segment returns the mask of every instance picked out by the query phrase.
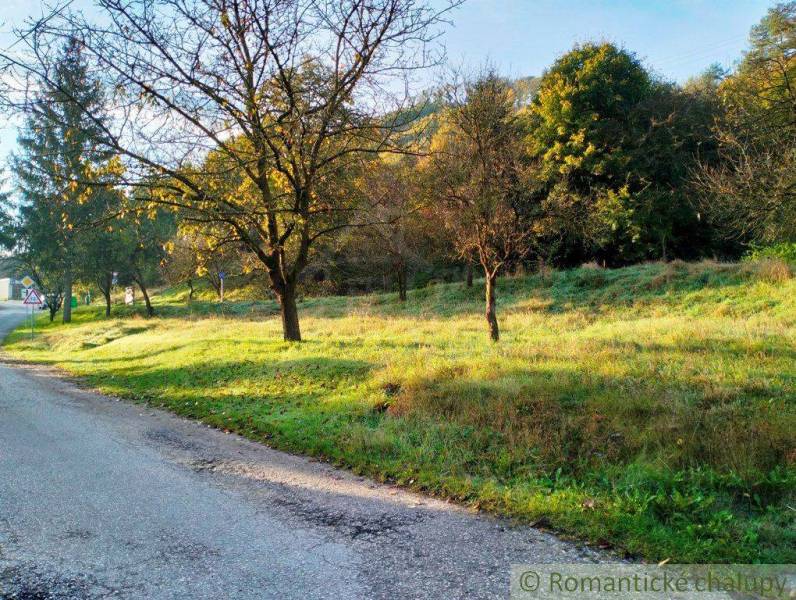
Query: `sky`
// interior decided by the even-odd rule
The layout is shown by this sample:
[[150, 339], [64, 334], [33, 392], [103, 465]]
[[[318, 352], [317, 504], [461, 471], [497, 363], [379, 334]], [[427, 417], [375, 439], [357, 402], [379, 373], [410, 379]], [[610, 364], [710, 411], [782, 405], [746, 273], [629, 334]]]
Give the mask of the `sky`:
[[[758, 22], [772, 2], [765, 0], [466, 0], [465, 4], [449, 15], [453, 23], [442, 38], [450, 63], [455, 66], [478, 66], [487, 63], [509, 77], [540, 75], [553, 61], [576, 43], [592, 40], [608, 40], [636, 53], [650, 69], [665, 79], [682, 82], [716, 62], [730, 68], [745, 48], [750, 27]], [[44, 5], [34, 0], [0, 0], [0, 47], [6, 48], [13, 40], [11, 29], [22, 24], [26, 17], [41, 14]], [[15, 146], [16, 128], [7, 122], [0, 122], [0, 165]], [[74, 0], [74, 6], [88, 6], [91, 11], [89, 0]]]
[[449, 58], [453, 63], [478, 64], [487, 60], [507, 76], [540, 75], [553, 61], [576, 43], [593, 40], [608, 40], [636, 53], [648, 67], [666, 79], [682, 82], [716, 62], [730, 67], [746, 46], [750, 27], [757, 23], [773, 2], [760, 0], [468, 0], [452, 15], [453, 25], [444, 38]]

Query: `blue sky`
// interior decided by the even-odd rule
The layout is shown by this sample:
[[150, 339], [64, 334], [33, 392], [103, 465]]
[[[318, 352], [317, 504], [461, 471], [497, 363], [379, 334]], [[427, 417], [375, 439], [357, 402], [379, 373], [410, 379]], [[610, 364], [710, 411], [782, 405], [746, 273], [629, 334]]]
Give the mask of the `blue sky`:
[[757, 0], [469, 0], [453, 15], [454, 25], [445, 38], [451, 62], [478, 63], [487, 59], [508, 76], [538, 75], [557, 57], [578, 42], [603, 39], [617, 43], [637, 53], [649, 67], [665, 78], [682, 82], [714, 62], [730, 66], [745, 48], [749, 30], [765, 13], [772, 2]]
[[[444, 37], [450, 62], [455, 65], [480, 65], [488, 62], [509, 76], [539, 75], [558, 56], [578, 42], [597, 39], [615, 42], [637, 53], [651, 69], [664, 78], [682, 82], [714, 62], [730, 67], [745, 47], [749, 29], [764, 15], [771, 2], [759, 0], [469, 0], [451, 15], [453, 24]], [[43, 5], [33, 0], [0, 0], [0, 46], [5, 47], [13, 40], [8, 31], [27, 17], [41, 12]], [[16, 130], [13, 125], [0, 124], [0, 161], [15, 147]], [[89, 5], [88, 0], [75, 0], [74, 6]]]

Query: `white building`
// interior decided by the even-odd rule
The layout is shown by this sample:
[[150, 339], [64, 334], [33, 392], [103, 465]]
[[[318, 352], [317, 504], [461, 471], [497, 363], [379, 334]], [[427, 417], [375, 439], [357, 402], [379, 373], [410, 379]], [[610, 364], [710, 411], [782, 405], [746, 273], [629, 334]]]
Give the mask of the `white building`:
[[9, 300], [23, 300], [22, 295], [23, 287], [21, 282], [12, 278], [2, 278], [0, 281], [0, 301]]

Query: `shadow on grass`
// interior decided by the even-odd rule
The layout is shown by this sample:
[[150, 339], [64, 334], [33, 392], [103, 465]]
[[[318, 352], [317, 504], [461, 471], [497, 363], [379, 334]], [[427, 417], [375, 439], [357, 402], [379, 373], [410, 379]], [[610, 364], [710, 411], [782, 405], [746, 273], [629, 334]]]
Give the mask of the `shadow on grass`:
[[[754, 406], [690, 403], [703, 391], [697, 382], [685, 386], [676, 376], [664, 377], [640, 387], [638, 377], [610, 376], [560, 369], [508, 369], [491, 382], [472, 378], [465, 372], [442, 370], [414, 382], [404, 382], [386, 414], [356, 387], [368, 382], [374, 366], [365, 361], [324, 357], [309, 357], [291, 360], [231, 360], [215, 365], [110, 367], [99, 377], [121, 395], [163, 406], [187, 417], [272, 442], [285, 449], [329, 457], [367, 472], [398, 478], [418, 478], [422, 485], [462, 499], [494, 501], [494, 486], [513, 492], [493, 507], [534, 518], [555, 508], [555, 495], [532, 511], [510, 500], [515, 492], [545, 488], [583, 495], [600, 494], [607, 507], [626, 503], [624, 519], [637, 519], [638, 527], [666, 526], [675, 531], [682, 522], [695, 523], [694, 543], [715, 535], [702, 532], [718, 511], [731, 510], [740, 528], [749, 514], [765, 517], [793, 491], [787, 482], [768, 481], [767, 470], [781, 463], [794, 432], [770, 430], [766, 424], [777, 412], [756, 414]], [[613, 535], [618, 542], [627, 533], [617, 521]], [[575, 517], [582, 514], [579, 502], [567, 508]], [[760, 506], [748, 507], [753, 494]]]
[[[237, 398], [255, 403], [258, 399], [284, 400], [288, 398], [312, 400], [321, 398], [338, 387], [359, 383], [365, 380], [373, 365], [365, 361], [322, 357], [311, 357], [275, 361], [253, 360], [215, 360], [211, 363], [182, 366], [153, 366], [141, 365], [117, 366], [135, 359], [127, 356], [124, 360], [99, 358], [60, 361], [67, 369], [74, 364], [80, 372], [80, 365], [91, 365], [95, 379], [132, 392], [138, 392], [150, 396], [158, 396], [165, 390], [178, 394], [182, 399], [208, 401], [221, 393], [226, 400]], [[225, 393], [226, 385], [242, 391]], [[301, 391], [290, 392], [291, 387]], [[143, 354], [147, 357], [155, 354]]]
[[725, 474], [734, 474], [751, 483], [771, 470], [789, 464], [796, 441], [796, 397], [786, 375], [780, 377], [776, 368], [757, 367], [758, 377], [754, 382], [737, 385], [682, 374], [675, 368], [668, 375], [643, 365], [660, 364], [673, 349], [653, 347], [640, 351], [645, 354], [628, 374], [614, 375], [577, 368], [502, 368], [497, 363], [491, 378], [485, 379], [481, 371], [454, 364], [420, 376], [394, 381], [391, 385], [401, 391], [391, 402], [390, 411], [399, 416], [417, 416], [470, 428], [474, 439], [489, 431], [489, 438], [482, 440], [483, 449], [502, 444], [503, 450], [488, 450], [499, 456], [507, 476], [513, 476], [534, 463], [548, 473], [558, 470], [580, 476], [602, 465], [628, 466], [640, 460], [663, 469], [709, 468]]
[[[376, 425], [386, 418], [378, 409], [387, 405], [393, 417], [416, 416], [470, 431], [463, 445], [498, 456], [501, 467], [487, 460], [492, 475], [514, 476], [528, 467], [550, 473], [559, 468], [571, 473], [586, 472], [599, 464], [628, 465], [642, 457], [646, 461], [675, 468], [709, 467], [725, 473], [736, 472], [750, 479], [785, 462], [796, 443], [793, 386], [774, 363], [758, 363], [755, 377], [743, 377], [745, 385], [716, 381], [677, 368], [678, 361], [693, 362], [720, 341], [706, 340], [688, 350], [658, 343], [619, 345], [615, 342], [596, 340], [594, 348], [635, 355], [625, 374], [611, 375], [573, 365], [511, 369], [496, 363], [492, 378], [487, 378], [470, 363], [453, 361], [417, 376], [396, 373], [395, 380], [383, 385], [372, 377], [374, 369], [382, 366], [363, 360], [320, 355], [275, 361], [252, 354], [249, 360], [229, 357], [183, 365], [130, 363], [175, 351], [183, 353], [193, 343], [122, 357], [77, 358], [59, 362], [68, 369], [90, 373], [91, 380], [127, 397], [160, 401], [198, 418], [224, 406], [248, 421], [282, 415], [297, 422], [322, 416]], [[721, 352], [720, 362], [730, 359], [742, 365], [750, 350], [741, 346]], [[561, 359], [552, 348], [533, 352], [538, 361]], [[657, 365], [671, 365], [667, 373], [657, 371]], [[234, 348], [234, 340], [213, 341]], [[366, 394], [361, 386], [370, 386], [375, 392]], [[734, 368], [722, 362], [722, 369]]]

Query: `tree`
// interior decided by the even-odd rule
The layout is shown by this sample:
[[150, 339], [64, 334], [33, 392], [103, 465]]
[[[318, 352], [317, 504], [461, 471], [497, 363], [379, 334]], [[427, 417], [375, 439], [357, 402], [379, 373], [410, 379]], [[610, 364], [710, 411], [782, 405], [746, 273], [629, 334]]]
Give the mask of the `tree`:
[[499, 329], [496, 313], [496, 284], [499, 271], [509, 260], [522, 258], [530, 251], [533, 232], [532, 228], [534, 213], [529, 202], [524, 181], [526, 173], [520, 152], [521, 133], [514, 109], [513, 94], [507, 83], [491, 71], [460, 87], [460, 97], [454, 97], [443, 124], [433, 141], [430, 158], [427, 164], [430, 188], [434, 197], [439, 197], [438, 211], [445, 226], [452, 232], [455, 246], [462, 259], [477, 256], [485, 275], [486, 318], [492, 341], [499, 341]]
[[163, 210], [139, 211], [128, 212], [122, 221], [123, 227], [120, 233], [122, 246], [122, 259], [120, 271], [120, 283], [125, 284], [134, 283], [139, 287], [145, 302], [147, 316], [152, 317], [155, 313], [149, 293], [149, 288], [161, 281], [162, 266], [167, 256], [168, 245], [175, 233], [174, 216]]
[[[103, 97], [98, 83], [90, 77], [81, 45], [71, 37], [59, 51], [52, 69], [38, 78], [35, 95], [29, 105], [25, 123], [18, 140], [20, 152], [12, 157], [12, 166], [21, 198], [20, 221], [17, 240], [30, 268], [37, 272], [40, 285], [47, 281], [48, 296], [54, 300], [51, 304], [51, 319], [59, 297], [63, 296], [63, 323], [70, 323], [72, 287], [80, 261], [79, 252], [81, 235], [90, 235], [99, 220], [105, 217], [108, 177], [119, 170], [113, 154], [102, 148], [102, 131], [105, 114]], [[62, 283], [55, 284], [57, 278], [62, 278]]]
[[11, 196], [10, 192], [6, 191], [7, 185], [7, 181], [2, 170], [0, 170], [0, 248], [12, 249], [15, 244], [14, 219], [12, 215]]
[[222, 300], [222, 287], [224, 278], [234, 272], [240, 273], [242, 269], [239, 253], [239, 248], [232, 247], [228, 244], [214, 245], [211, 239], [199, 240], [198, 254], [199, 266], [197, 271], [211, 286], [215, 292], [218, 299]]
[[[348, 163], [364, 153], [397, 150], [396, 137], [408, 124], [386, 105], [401, 106], [395, 83], [437, 60], [428, 50], [454, 0], [435, 8], [424, 0], [343, 0], [334, 3], [315, 0], [241, 0], [231, 3], [208, 0], [97, 0], [98, 10], [107, 24], [91, 24], [79, 14], [64, 10], [35, 24], [20, 41], [33, 51], [29, 61], [6, 55], [4, 60], [13, 72], [47, 74], [48, 47], [65, 36], [81, 31], [81, 44], [114, 94], [114, 114], [119, 118], [104, 128], [110, 148], [127, 159], [129, 184], [154, 176], [160, 178], [160, 190], [147, 200], [182, 209], [188, 218], [227, 226], [231, 238], [246, 246], [263, 264], [281, 308], [284, 339], [301, 340], [296, 301], [296, 284], [309, 259], [312, 245], [319, 238], [346, 225], [352, 209], [339, 201], [329, 183]], [[191, 169], [213, 150], [223, 170], [235, 168], [244, 188], [232, 194], [215, 185], [224, 172]]]
[[46, 300], [50, 321], [54, 321], [55, 316], [62, 306], [65, 294], [64, 260], [59, 245], [51, 243], [49, 231], [55, 224], [48, 218], [52, 216], [50, 211], [30, 210], [31, 206], [24, 206], [20, 209], [21, 217], [15, 229], [16, 244], [15, 249], [18, 262], [34, 281], [37, 289], [42, 292]]
[[671, 258], [696, 259], [715, 250], [714, 231], [700, 216], [691, 180], [700, 160], [712, 164], [716, 159], [716, 145], [712, 130], [714, 121], [719, 113], [718, 100], [710, 87], [705, 73], [701, 88], [693, 85], [682, 88], [673, 84], [655, 82], [650, 96], [635, 105], [632, 123], [636, 129], [627, 150], [631, 158], [628, 164], [628, 179], [636, 184], [628, 186], [627, 201], [621, 205], [625, 236], [615, 233], [616, 222], [603, 217], [603, 239], [619, 253], [621, 262]]
[[215, 292], [218, 299], [222, 300], [222, 287], [224, 279], [238, 263], [237, 258], [226, 249], [219, 249], [217, 251], [203, 255], [199, 272], [208, 281]]
[[165, 281], [171, 285], [178, 285], [184, 283], [189, 287], [188, 300], [189, 304], [193, 299], [195, 292], [194, 284], [198, 276], [201, 265], [201, 261], [198, 248], [199, 244], [195, 236], [190, 233], [178, 231], [177, 235], [166, 244], [167, 254], [163, 262], [162, 270]]
[[[119, 216], [104, 222], [91, 231], [86, 232], [81, 236], [79, 253], [81, 257], [78, 273], [81, 280], [87, 283], [95, 285], [99, 288], [105, 302], [105, 316], [110, 318], [112, 305], [112, 291], [114, 283], [114, 274], [118, 274], [123, 269], [129, 254], [129, 237], [125, 233], [125, 224]], [[108, 210], [118, 210], [119, 193], [115, 191], [109, 191], [110, 199], [113, 203], [113, 209], [109, 205]]]
[[13, 222], [8, 236], [13, 242], [13, 248], [17, 263], [34, 280], [36, 287], [45, 297], [49, 313], [50, 322], [54, 320], [57, 313], [61, 308], [64, 297], [64, 260], [62, 247], [51, 233], [60, 227], [58, 216], [47, 202], [24, 202], [20, 204], [17, 217]]
[[526, 112], [529, 151], [539, 162], [539, 175], [545, 207], [546, 230], [562, 232], [569, 244], [580, 245], [583, 258], [590, 257], [596, 249], [605, 248], [613, 241], [614, 232], [623, 232], [628, 222], [628, 201], [641, 186], [628, 170], [632, 157], [635, 128], [632, 123], [635, 107], [652, 93], [652, 81], [636, 57], [610, 44], [587, 43], [576, 47], [558, 59], [543, 75], [538, 92]]
[[417, 167], [416, 160], [408, 158], [386, 157], [366, 163], [358, 183], [361, 188], [360, 193], [367, 197], [368, 209], [362, 212], [360, 226], [353, 233], [353, 245], [358, 256], [371, 267], [376, 267], [386, 274], [394, 274], [401, 303], [406, 301], [410, 266], [420, 263], [423, 251], [428, 249], [424, 238], [421, 197], [417, 179], [414, 175]]
[[546, 214], [542, 227], [550, 247], [558, 246], [558, 253], [573, 262], [592, 259], [616, 265], [658, 258], [695, 258], [710, 250], [711, 233], [692, 199], [691, 174], [700, 158], [711, 162], [716, 150], [711, 128], [719, 106], [707, 86], [715, 81], [715, 74], [708, 74], [700, 81], [684, 88], [652, 78], [635, 55], [608, 43], [579, 45], [556, 61], [541, 79], [538, 93], [524, 114], [530, 152], [539, 164], [539, 194]]
[[770, 243], [796, 240], [796, 1], [775, 5], [751, 32], [749, 49], [735, 72], [723, 81], [718, 91], [725, 111], [715, 130], [719, 146], [719, 161], [712, 163], [703, 162], [695, 180], [703, 193], [703, 208], [729, 235], [743, 240]]

